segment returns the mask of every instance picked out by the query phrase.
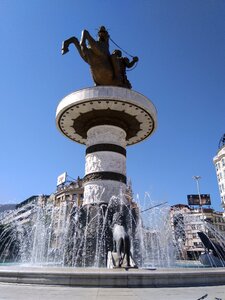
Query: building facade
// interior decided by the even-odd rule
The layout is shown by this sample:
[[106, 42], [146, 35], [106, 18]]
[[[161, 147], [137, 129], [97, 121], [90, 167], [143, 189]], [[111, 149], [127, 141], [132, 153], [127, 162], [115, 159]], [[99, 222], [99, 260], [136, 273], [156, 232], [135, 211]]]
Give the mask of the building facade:
[[224, 216], [225, 214], [225, 133], [220, 140], [219, 144], [219, 148], [217, 153], [213, 160], [215, 166], [217, 178], [219, 189], [221, 199], [221, 203], [224, 211]]
[[34, 212], [34, 208], [39, 202], [44, 200], [45, 198], [46, 202], [49, 196], [43, 195], [41, 196], [33, 195], [20, 203], [16, 205], [14, 209], [10, 211], [1, 218], [0, 223], [6, 225], [14, 223], [17, 223], [17, 225], [22, 225], [26, 223], [30, 223], [33, 218]]
[[178, 204], [171, 207], [171, 224], [173, 232], [173, 236], [177, 247], [177, 253], [179, 253], [179, 258], [184, 259], [198, 259], [199, 255], [204, 251], [204, 247], [198, 235], [198, 232], [204, 232], [213, 242], [217, 242], [221, 237], [225, 235], [225, 218], [222, 212], [216, 212], [211, 208], [191, 207], [187, 205]]

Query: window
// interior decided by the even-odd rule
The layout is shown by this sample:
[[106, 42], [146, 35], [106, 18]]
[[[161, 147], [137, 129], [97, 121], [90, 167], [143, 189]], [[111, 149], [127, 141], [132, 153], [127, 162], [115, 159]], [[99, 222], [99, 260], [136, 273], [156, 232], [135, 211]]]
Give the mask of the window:
[[202, 247], [202, 243], [200, 242], [195, 242], [193, 243], [195, 247]]
[[225, 166], [225, 159], [223, 157], [222, 162], [222, 166]]

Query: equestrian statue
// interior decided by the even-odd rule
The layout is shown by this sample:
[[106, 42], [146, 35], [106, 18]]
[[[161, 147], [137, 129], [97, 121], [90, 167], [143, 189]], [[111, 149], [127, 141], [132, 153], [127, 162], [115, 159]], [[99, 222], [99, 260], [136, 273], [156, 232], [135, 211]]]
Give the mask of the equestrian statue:
[[79, 41], [76, 37], [72, 37], [64, 41], [62, 45], [62, 54], [66, 54], [69, 50], [69, 45], [74, 44], [83, 60], [89, 64], [92, 76], [96, 86], [102, 85], [113, 86], [118, 86], [127, 88], [131, 90], [132, 87], [126, 75], [126, 69], [134, 66], [138, 61], [138, 57], [132, 57], [131, 61], [126, 57], [122, 57], [122, 52], [119, 50], [115, 50], [111, 55], [109, 49], [109, 41], [110, 37], [105, 27], [101, 26], [98, 32], [98, 40], [96, 41], [90, 34], [87, 30], [82, 30], [81, 40]]

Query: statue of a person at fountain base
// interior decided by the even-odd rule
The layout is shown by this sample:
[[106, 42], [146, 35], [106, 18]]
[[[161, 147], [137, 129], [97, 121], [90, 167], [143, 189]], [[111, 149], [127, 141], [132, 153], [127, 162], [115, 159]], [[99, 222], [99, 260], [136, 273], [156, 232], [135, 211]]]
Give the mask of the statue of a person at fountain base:
[[115, 50], [111, 55], [109, 49], [109, 35], [107, 31], [104, 26], [101, 26], [98, 32], [98, 40], [96, 41], [90, 34], [87, 30], [83, 30], [80, 42], [76, 37], [72, 37], [64, 41], [62, 47], [62, 54], [66, 54], [69, 50], [69, 46], [72, 42], [74, 44], [83, 60], [90, 65], [90, 67], [93, 79], [96, 85], [101, 85], [118, 86], [127, 88], [131, 89], [131, 85], [127, 78], [126, 73], [126, 68], [131, 68], [138, 61], [138, 57], [133, 57], [132, 61], [125, 57], [122, 57], [122, 52], [119, 50]]

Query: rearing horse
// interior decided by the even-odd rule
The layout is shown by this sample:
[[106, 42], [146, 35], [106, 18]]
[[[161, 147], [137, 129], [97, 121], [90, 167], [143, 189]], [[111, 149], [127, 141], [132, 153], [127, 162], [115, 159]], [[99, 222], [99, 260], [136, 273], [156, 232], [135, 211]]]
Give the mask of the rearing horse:
[[66, 54], [69, 50], [68, 46], [72, 43], [74, 44], [83, 60], [90, 65], [90, 67], [93, 79], [96, 85], [121, 85], [115, 73], [109, 50], [109, 35], [104, 26], [101, 26], [98, 32], [98, 37], [100, 38], [96, 41], [90, 34], [87, 30], [83, 30], [82, 33], [80, 43], [76, 37], [72, 37], [63, 42], [62, 49], [62, 54]]
[[72, 43], [74, 44], [83, 60], [90, 65], [90, 67], [93, 79], [96, 85], [107, 85], [124, 87], [129, 89], [133, 88], [132, 87], [126, 75], [126, 68], [131, 68], [138, 61], [138, 57], [133, 57], [132, 61], [125, 57], [122, 57], [122, 53], [120, 50], [116, 50], [110, 55], [109, 48], [109, 35], [104, 26], [101, 26], [98, 32], [98, 37], [99, 37], [97, 41], [93, 38], [87, 30], [83, 30], [80, 43], [76, 37], [72, 37], [63, 42], [62, 49], [62, 54], [66, 54], [69, 50], [68, 46]]

